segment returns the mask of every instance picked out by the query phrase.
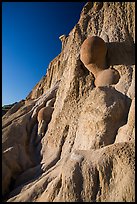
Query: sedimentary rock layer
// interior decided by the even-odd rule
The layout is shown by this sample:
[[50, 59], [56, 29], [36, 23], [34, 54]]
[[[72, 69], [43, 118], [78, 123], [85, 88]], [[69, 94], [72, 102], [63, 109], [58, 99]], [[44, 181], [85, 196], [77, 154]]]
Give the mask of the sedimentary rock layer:
[[[2, 151], [3, 155], [2, 162], [2, 182], [3, 200], [9, 202], [31, 202], [48, 201], [52, 202], [59, 201], [68, 202], [72, 201], [93, 202], [119, 201], [128, 202], [135, 201], [135, 157], [134, 152], [135, 134], [134, 112], [135, 104], [135, 89], [134, 91], [135, 77], [134, 47], [135, 39], [135, 2], [87, 2], [81, 12], [80, 19], [65, 39], [65, 43], [60, 54], [50, 63], [46, 74], [28, 95], [24, 101], [17, 104], [8, 111], [2, 118]], [[80, 59], [80, 52], [81, 46], [85, 39], [92, 35], [101, 37], [107, 45], [107, 68], [112, 67], [119, 72], [120, 77], [117, 84], [95, 87], [94, 75], [86, 68]], [[41, 139], [37, 140], [38, 132], [38, 122], [37, 118], [39, 111], [53, 98], [55, 98], [54, 109], [44, 135]]]

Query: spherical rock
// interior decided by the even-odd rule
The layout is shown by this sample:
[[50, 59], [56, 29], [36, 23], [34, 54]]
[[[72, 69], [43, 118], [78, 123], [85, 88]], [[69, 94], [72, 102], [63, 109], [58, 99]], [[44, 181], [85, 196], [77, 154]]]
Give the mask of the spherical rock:
[[120, 78], [120, 75], [118, 71], [114, 69], [108, 69], [101, 71], [97, 76], [95, 80], [95, 82], [94, 82], [96, 87], [104, 86], [108, 85], [117, 84]]
[[107, 51], [107, 47], [103, 39], [97, 36], [92, 36], [88, 38], [87, 38], [83, 43], [81, 47], [80, 54], [80, 58], [83, 63], [87, 69], [91, 72], [96, 75], [96, 71], [97, 72], [104, 69], [105, 65], [105, 60]]

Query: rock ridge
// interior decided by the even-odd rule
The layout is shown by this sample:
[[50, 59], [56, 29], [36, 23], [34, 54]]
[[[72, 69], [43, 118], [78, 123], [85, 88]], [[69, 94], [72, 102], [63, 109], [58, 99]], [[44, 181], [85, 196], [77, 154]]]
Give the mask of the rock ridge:
[[[135, 202], [135, 55], [134, 51], [135, 39], [135, 2], [87, 2], [83, 8], [78, 22], [66, 38], [65, 33], [61, 38], [63, 43], [61, 53], [54, 59], [50, 63], [46, 74], [36, 85], [24, 100], [17, 103], [2, 117], [2, 189], [3, 201], [10, 202], [119, 202]], [[96, 77], [93, 72], [88, 69], [81, 59], [80, 55], [83, 42], [91, 36], [96, 36], [102, 39], [107, 48], [107, 52], [105, 56], [107, 67], [102, 71], [113, 69], [119, 73], [119, 80], [115, 83], [104, 84], [104, 75], [100, 74]], [[48, 107], [47, 114], [41, 113]]]

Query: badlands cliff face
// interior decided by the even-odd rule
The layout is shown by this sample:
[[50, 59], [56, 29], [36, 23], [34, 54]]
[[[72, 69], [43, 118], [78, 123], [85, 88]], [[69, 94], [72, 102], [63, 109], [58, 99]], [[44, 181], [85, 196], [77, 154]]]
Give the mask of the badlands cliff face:
[[[135, 33], [135, 2], [91, 2], [85, 4], [77, 24], [70, 32], [68, 36], [64, 36], [60, 38], [63, 44], [61, 53], [50, 63], [46, 74], [34, 88], [26, 98], [13, 106], [2, 118], [2, 186], [3, 200], [9, 202], [31, 202], [48, 201], [52, 202], [59, 201], [78, 201], [87, 202], [124, 201], [128, 202], [135, 201], [135, 157], [134, 153], [135, 149], [135, 71], [134, 53]], [[98, 36], [104, 41], [107, 48], [107, 52], [105, 56], [105, 66], [103, 70], [114, 70], [120, 75], [116, 83], [104, 84], [104, 82], [108, 77], [104, 72], [96, 77], [81, 60], [80, 53], [81, 47], [84, 41], [90, 36]]]

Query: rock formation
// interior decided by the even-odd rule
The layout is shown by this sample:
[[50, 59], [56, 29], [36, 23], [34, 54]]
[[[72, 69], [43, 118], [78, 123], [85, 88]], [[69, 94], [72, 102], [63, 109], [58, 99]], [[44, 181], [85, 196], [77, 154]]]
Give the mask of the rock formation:
[[100, 37], [96, 36], [91, 36], [93, 37], [88, 37], [83, 43], [81, 47], [80, 54], [80, 58], [83, 63], [88, 70], [94, 75], [95, 79], [95, 85], [96, 87], [110, 85], [118, 83], [120, 76], [117, 70], [113, 69], [107, 69], [106, 71], [106, 65], [107, 61], [106, 57], [107, 53], [107, 47], [104, 41]]
[[106, 69], [100, 72], [99, 73], [96, 78], [95, 81], [95, 85], [96, 87], [109, 85], [116, 84], [117, 84], [120, 78], [119, 72], [117, 70], [110, 68], [112, 69]]
[[38, 113], [37, 119], [38, 121], [38, 137], [41, 137], [39, 138], [43, 137], [49, 123], [51, 119], [54, 108], [53, 106], [55, 101], [55, 98], [52, 99], [51, 98], [48, 102], [47, 100], [46, 107], [41, 108], [39, 112]]
[[105, 69], [106, 60], [107, 48], [106, 44], [105, 44], [104, 40], [97, 36], [91, 36], [93, 37], [88, 37], [83, 43], [81, 47], [80, 54], [80, 58], [81, 60], [84, 64], [87, 69], [93, 73], [95, 77], [97, 76], [99, 72]]
[[17, 102], [14, 103], [9, 105], [4, 105], [2, 108], [2, 116], [6, 114], [6, 112], [10, 110]]
[[[135, 55], [134, 51], [135, 39], [135, 2], [87, 2], [82, 10], [79, 21], [70, 32], [60, 54], [50, 63], [46, 74], [33, 89], [24, 100], [14, 105], [2, 118], [2, 187], [3, 201], [10, 202], [73, 202], [130, 202], [135, 201], [135, 110]], [[103, 55], [103, 60], [98, 64], [98, 57], [101, 55], [96, 54], [96, 67], [101, 69], [97, 75], [93, 70], [89, 70], [87, 64], [93, 65], [93, 61], [88, 63], [83, 63], [81, 57], [81, 45], [91, 36], [97, 36], [106, 47]], [[50, 114], [47, 128], [44, 127], [43, 136], [38, 140], [38, 132], [40, 131], [39, 116], [40, 112], [48, 106], [53, 107], [52, 101], [54, 104], [54, 111]], [[47, 117], [42, 114], [42, 120], [45, 121]], [[89, 51], [89, 56], [93, 53]]]
[[66, 44], [67, 36], [63, 34], [64, 35], [62, 35], [58, 38], [61, 40], [62, 44], [62, 50], [64, 48]]

